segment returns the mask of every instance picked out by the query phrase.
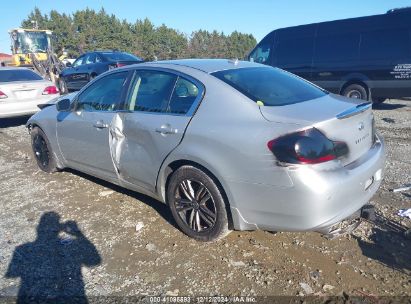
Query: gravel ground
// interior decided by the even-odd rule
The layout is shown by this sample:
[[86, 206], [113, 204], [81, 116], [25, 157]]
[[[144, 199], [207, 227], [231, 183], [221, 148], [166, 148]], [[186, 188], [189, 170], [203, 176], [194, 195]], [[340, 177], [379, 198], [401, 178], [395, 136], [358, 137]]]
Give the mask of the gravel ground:
[[47, 294], [53, 298], [56, 286], [67, 295], [108, 296], [159, 295], [204, 295], [313, 295], [394, 296], [411, 296], [411, 240], [403, 235], [411, 226], [411, 220], [398, 217], [398, 209], [411, 207], [411, 192], [393, 193], [388, 190], [411, 183], [411, 101], [391, 100], [374, 109], [377, 127], [386, 140], [388, 153], [386, 176], [381, 188], [373, 198], [378, 214], [376, 222], [363, 222], [352, 234], [329, 240], [316, 233], [233, 232], [224, 240], [214, 243], [200, 243], [188, 238], [177, 229], [166, 206], [148, 197], [128, 191], [74, 171], [67, 171], [51, 174], [42, 173], [36, 165], [31, 152], [29, 136], [24, 127], [25, 119], [4, 120], [0, 122], [0, 296], [14, 296], [21, 292]]

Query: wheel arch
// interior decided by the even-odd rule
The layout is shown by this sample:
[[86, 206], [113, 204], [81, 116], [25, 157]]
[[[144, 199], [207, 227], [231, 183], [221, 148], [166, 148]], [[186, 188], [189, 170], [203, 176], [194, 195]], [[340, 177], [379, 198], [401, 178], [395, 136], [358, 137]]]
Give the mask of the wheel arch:
[[50, 129], [50, 125], [49, 127], [47, 123], [42, 124], [40, 121], [30, 118], [28, 122], [26, 124], [26, 128], [29, 130], [29, 134], [33, 128], [37, 127], [42, 130], [42, 132], [46, 135], [51, 147], [56, 160], [57, 166], [59, 169], [63, 169], [65, 167], [64, 164], [63, 159], [61, 155], [59, 146], [57, 142], [56, 136]]
[[368, 99], [371, 99], [372, 82], [370, 80], [367, 76], [359, 73], [353, 73], [355, 74], [350, 74], [346, 76], [341, 80], [343, 80], [339, 90], [339, 94], [342, 95], [344, 91], [349, 85], [356, 84], [363, 86], [366, 90]]
[[233, 229], [233, 218], [231, 210], [231, 203], [232, 199], [227, 187], [225, 187], [223, 183], [220, 175], [210, 165], [206, 164], [199, 160], [179, 158], [168, 161], [166, 165], [164, 163], [158, 175], [157, 182], [157, 191], [163, 202], [167, 204], [166, 191], [171, 177], [174, 172], [181, 167], [187, 165], [192, 166], [203, 171], [215, 182], [221, 193], [224, 199], [230, 229]]

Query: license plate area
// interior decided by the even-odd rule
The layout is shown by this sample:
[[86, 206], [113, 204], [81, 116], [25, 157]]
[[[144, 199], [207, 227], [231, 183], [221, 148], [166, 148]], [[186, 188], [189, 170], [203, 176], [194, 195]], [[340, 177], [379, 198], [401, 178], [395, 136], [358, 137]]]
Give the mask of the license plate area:
[[36, 96], [36, 90], [22, 90], [20, 91], [16, 91], [14, 92], [16, 96], [17, 99], [27, 99], [32, 98]]

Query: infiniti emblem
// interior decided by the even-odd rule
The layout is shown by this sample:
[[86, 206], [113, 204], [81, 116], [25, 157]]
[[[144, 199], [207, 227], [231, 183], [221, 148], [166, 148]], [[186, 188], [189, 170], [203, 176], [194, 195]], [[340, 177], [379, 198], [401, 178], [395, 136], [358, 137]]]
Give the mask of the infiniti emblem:
[[364, 123], [362, 122], [361, 121], [358, 125], [358, 130], [360, 131], [364, 129]]

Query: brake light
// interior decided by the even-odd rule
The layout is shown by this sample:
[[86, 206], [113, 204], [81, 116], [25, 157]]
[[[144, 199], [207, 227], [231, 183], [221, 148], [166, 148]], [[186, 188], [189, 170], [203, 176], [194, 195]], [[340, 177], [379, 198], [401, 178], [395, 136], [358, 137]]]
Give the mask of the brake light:
[[1, 91], [0, 92], [0, 99], [4, 99], [9, 97], [4, 93]]
[[47, 95], [58, 94], [59, 92], [56, 86], [49, 86], [45, 88], [42, 94], [43, 95]]
[[325, 135], [315, 128], [311, 128], [306, 130], [286, 135], [270, 141], [266, 144], [280, 162], [294, 164], [317, 164], [333, 160], [348, 153], [348, 146], [343, 142], [330, 141]]
[[121, 67], [127, 65], [123, 63], [116, 63], [114, 64], [110, 64], [109, 66], [109, 70], [112, 69]]

